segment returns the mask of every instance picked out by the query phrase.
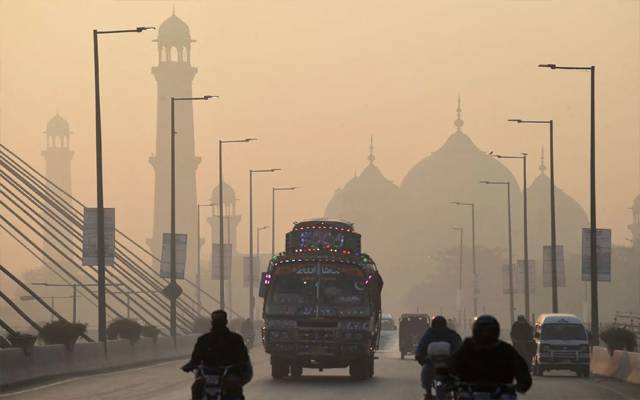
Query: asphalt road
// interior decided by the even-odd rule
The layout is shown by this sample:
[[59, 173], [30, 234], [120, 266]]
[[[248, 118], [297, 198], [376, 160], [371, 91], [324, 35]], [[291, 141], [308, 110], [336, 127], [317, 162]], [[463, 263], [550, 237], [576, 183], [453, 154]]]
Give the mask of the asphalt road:
[[[351, 381], [346, 370], [326, 370], [322, 372], [307, 370], [302, 378], [293, 380], [273, 381], [270, 376], [270, 366], [267, 356], [259, 349], [252, 351], [255, 373], [254, 379], [246, 388], [246, 399], [281, 400], [316, 400], [339, 399], [359, 400], [390, 399], [398, 400], [422, 398], [418, 375], [418, 364], [410, 360], [401, 360], [393, 345], [393, 337], [384, 339], [387, 349], [379, 353], [379, 358], [376, 362], [376, 373], [373, 379], [366, 381]], [[129, 400], [185, 400], [189, 398], [189, 388], [192, 377], [177, 369], [183, 362], [173, 361], [145, 367], [67, 379], [62, 381], [22, 389], [13, 393], [0, 394], [0, 399], [5, 400]], [[619, 400], [640, 399], [640, 385], [632, 385], [601, 378], [577, 378], [568, 374], [535, 378], [532, 390], [520, 398], [547, 400], [562, 399]]]

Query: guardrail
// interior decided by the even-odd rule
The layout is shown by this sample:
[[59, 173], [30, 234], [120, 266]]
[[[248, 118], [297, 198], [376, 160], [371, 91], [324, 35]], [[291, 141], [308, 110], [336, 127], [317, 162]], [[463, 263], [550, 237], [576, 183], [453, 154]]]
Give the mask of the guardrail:
[[640, 384], [640, 353], [616, 350], [611, 354], [606, 347], [597, 346], [592, 348], [591, 359], [591, 372], [596, 375], [610, 377], [635, 384]]
[[63, 345], [35, 346], [28, 356], [19, 348], [0, 349], [0, 388], [3, 388], [42, 379], [95, 372], [152, 362], [173, 359], [187, 356], [192, 350], [198, 335], [178, 336], [176, 348], [171, 337], [159, 337], [155, 341], [151, 338], [142, 338], [134, 344], [127, 340], [115, 340], [107, 342], [108, 355], [105, 359], [103, 343], [77, 343], [71, 352]]

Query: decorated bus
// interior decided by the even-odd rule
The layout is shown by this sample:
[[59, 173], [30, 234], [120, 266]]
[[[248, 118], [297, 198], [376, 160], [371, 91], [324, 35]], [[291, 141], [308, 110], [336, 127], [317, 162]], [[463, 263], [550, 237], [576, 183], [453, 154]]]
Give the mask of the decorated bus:
[[293, 229], [286, 236], [285, 251], [271, 259], [267, 272], [262, 274], [260, 296], [264, 298], [263, 314], [264, 322], [263, 341], [266, 351], [271, 357], [272, 377], [276, 379], [301, 376], [304, 368], [349, 368], [350, 375], [357, 379], [365, 379], [374, 375], [374, 353], [378, 342], [380, 330], [381, 292], [383, 283], [373, 260], [361, 250], [361, 235], [354, 231], [353, 224], [341, 221], [319, 219], [295, 223]]

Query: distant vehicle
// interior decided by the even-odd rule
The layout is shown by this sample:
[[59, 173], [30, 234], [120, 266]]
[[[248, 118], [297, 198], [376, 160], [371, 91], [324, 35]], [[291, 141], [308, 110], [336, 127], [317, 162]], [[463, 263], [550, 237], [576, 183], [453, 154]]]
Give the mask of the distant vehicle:
[[401, 359], [404, 359], [406, 354], [414, 354], [418, 344], [425, 331], [429, 328], [431, 317], [427, 314], [411, 314], [405, 313], [400, 316], [399, 321], [399, 333], [398, 337], [399, 343], [399, 347]]
[[397, 330], [397, 327], [393, 318], [391, 314], [382, 314], [381, 321], [381, 327], [382, 331], [392, 331]]
[[312, 220], [295, 224], [292, 231], [287, 233], [285, 251], [272, 259], [261, 283], [260, 296], [264, 298], [263, 315], [264, 321], [263, 340], [266, 352], [271, 355], [272, 378], [277, 379], [301, 376], [304, 368], [348, 368], [352, 378], [365, 379], [374, 375], [374, 353], [378, 343], [381, 326], [381, 292], [383, 283], [373, 260], [361, 251], [361, 236], [354, 231], [352, 224], [340, 221], [326, 220]]
[[579, 376], [588, 377], [590, 373], [590, 359], [588, 334], [580, 318], [571, 314], [543, 314], [538, 317], [535, 327], [534, 336], [536, 348], [533, 365], [535, 375], [542, 376], [546, 370], [572, 370]]

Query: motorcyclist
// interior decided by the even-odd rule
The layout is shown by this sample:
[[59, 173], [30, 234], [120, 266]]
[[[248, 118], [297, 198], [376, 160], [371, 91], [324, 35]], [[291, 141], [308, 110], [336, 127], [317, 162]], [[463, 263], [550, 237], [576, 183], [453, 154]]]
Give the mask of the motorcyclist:
[[451, 373], [463, 381], [471, 384], [475, 391], [488, 391], [492, 392], [496, 390], [496, 385], [509, 385], [516, 381], [516, 390], [522, 393], [526, 392], [532, 385], [532, 380], [527, 364], [517, 351], [509, 343], [499, 340], [500, 328], [499, 324], [495, 317], [488, 315], [483, 315], [476, 318], [472, 330], [472, 337], [466, 339], [456, 353], [451, 357], [449, 367]]
[[427, 351], [431, 343], [440, 342], [444, 342], [449, 343], [451, 353], [457, 350], [461, 342], [460, 336], [453, 330], [447, 327], [447, 320], [442, 316], [436, 316], [431, 320], [431, 325], [424, 334], [419, 343], [415, 352], [415, 357], [422, 367], [421, 374], [421, 382], [422, 386], [425, 390], [425, 399], [432, 399], [431, 388], [435, 373], [433, 363], [429, 360]]
[[533, 338], [533, 328], [526, 319], [524, 315], [519, 315], [514, 323], [513, 323], [510, 334], [512, 343], [516, 349], [525, 360], [530, 367], [533, 352], [533, 347], [534, 343]]
[[[212, 367], [233, 366], [225, 379], [224, 390], [228, 393], [241, 398], [242, 394], [242, 387], [252, 379], [253, 373], [251, 362], [242, 336], [229, 330], [227, 326], [228, 322], [227, 313], [223, 310], [216, 310], [211, 313], [211, 331], [198, 338], [193, 350], [190, 361], [182, 367], [183, 371], [190, 372], [202, 365]], [[197, 379], [192, 386], [192, 400], [201, 400], [204, 393], [204, 379]]]

